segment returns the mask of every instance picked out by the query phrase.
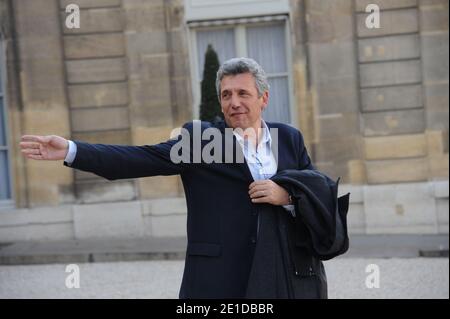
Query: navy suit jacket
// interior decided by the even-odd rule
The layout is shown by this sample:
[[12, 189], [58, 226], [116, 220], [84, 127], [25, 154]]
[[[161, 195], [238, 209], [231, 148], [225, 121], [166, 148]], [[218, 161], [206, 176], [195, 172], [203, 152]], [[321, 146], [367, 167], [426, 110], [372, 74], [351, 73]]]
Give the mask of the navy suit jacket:
[[[248, 191], [253, 179], [246, 162], [236, 163], [173, 163], [170, 158], [170, 150], [179, 139], [173, 139], [156, 145], [134, 146], [91, 144], [75, 141], [78, 153], [70, 167], [94, 173], [109, 180], [123, 179], [162, 175], [180, 175], [184, 188], [187, 206], [187, 248], [184, 272], [179, 297], [184, 298], [245, 298], [249, 275], [256, 244], [258, 214], [266, 204], [255, 204], [251, 202]], [[289, 169], [314, 169], [307, 151], [300, 131], [288, 125], [277, 123], [267, 123], [269, 129], [278, 128], [278, 171]], [[202, 130], [211, 127], [216, 127], [221, 131], [223, 139], [226, 125], [223, 121], [217, 123], [201, 122]], [[193, 125], [191, 121], [183, 126], [191, 133]], [[238, 142], [233, 138], [234, 147]]]

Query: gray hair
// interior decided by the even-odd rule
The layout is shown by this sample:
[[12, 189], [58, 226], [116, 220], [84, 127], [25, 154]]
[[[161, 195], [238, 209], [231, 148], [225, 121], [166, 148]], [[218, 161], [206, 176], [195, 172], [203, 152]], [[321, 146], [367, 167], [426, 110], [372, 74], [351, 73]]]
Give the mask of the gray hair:
[[221, 98], [221, 89], [220, 84], [223, 77], [230, 75], [234, 75], [246, 73], [250, 73], [253, 75], [258, 93], [258, 97], [261, 97], [264, 93], [264, 92], [269, 90], [269, 86], [266, 74], [262, 67], [254, 60], [250, 58], [240, 57], [242, 58], [233, 58], [223, 63], [220, 67], [217, 73], [216, 80], [216, 87], [217, 95], [220, 102]]

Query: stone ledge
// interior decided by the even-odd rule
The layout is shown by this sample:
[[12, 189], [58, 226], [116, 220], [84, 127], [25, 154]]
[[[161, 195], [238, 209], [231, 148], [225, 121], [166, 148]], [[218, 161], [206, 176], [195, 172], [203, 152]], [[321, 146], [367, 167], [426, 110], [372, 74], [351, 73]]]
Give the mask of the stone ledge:
[[435, 194], [433, 194], [435, 198], [449, 198], [449, 181], [447, 180], [443, 181], [434, 181], [432, 182], [434, 193]]
[[142, 201], [142, 212], [144, 216], [157, 216], [178, 215], [186, 215], [187, 211], [185, 197], [174, 197], [170, 198], [158, 199]]
[[[185, 237], [169, 238], [162, 238], [149, 237], [134, 239], [126, 238], [112, 239], [69, 240], [28, 242], [18, 242], [0, 245], [0, 265], [37, 264], [62, 263], [60, 264], [77, 263], [142, 260], [159, 260], [176, 259], [181, 260], [185, 258], [187, 241]], [[350, 235], [350, 249], [339, 258], [355, 257], [366, 258], [379, 257], [383, 258], [400, 257], [405, 258], [422, 256], [429, 257], [439, 251], [439, 256], [445, 256], [445, 250], [448, 255], [448, 235]]]
[[3, 211], [0, 214], [0, 227], [13, 226], [26, 226], [32, 224], [44, 224], [65, 223], [69, 223], [73, 221], [72, 210], [72, 206], [59, 206], [55, 207], [43, 207], [31, 209], [28, 208]]

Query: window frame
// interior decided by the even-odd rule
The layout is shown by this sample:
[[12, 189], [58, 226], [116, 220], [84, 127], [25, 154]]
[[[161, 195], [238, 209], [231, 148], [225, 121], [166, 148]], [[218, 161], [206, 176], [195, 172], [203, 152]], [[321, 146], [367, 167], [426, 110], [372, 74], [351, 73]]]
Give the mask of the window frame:
[[236, 53], [237, 56], [247, 56], [246, 30], [248, 26], [266, 26], [272, 24], [277, 24], [281, 23], [284, 25], [285, 37], [287, 69], [287, 74], [288, 82], [290, 122], [286, 123], [297, 128], [298, 122], [298, 113], [294, 94], [292, 50], [290, 23], [288, 15], [266, 16], [269, 17], [277, 17], [273, 21], [243, 22], [238, 19], [237, 22], [232, 23], [214, 24], [209, 26], [193, 25], [187, 24], [188, 42], [189, 56], [191, 68], [190, 72], [192, 85], [191, 88], [193, 100], [192, 111], [192, 115], [193, 119], [199, 119], [199, 107], [201, 100], [201, 76], [199, 73], [197, 43], [197, 32], [218, 29], [225, 29], [230, 28], [234, 29]]
[[3, 210], [13, 208], [15, 207], [15, 201], [14, 186], [12, 166], [12, 160], [10, 140], [8, 109], [8, 98], [6, 93], [7, 83], [6, 56], [6, 49], [5, 40], [0, 33], [0, 66], [1, 88], [0, 95], [3, 99], [3, 110], [2, 110], [4, 119], [5, 131], [6, 147], [0, 147], [2, 150], [6, 150], [7, 157], [6, 155], [9, 177], [9, 188], [10, 198], [5, 200], [6, 199], [0, 199], [0, 211]]

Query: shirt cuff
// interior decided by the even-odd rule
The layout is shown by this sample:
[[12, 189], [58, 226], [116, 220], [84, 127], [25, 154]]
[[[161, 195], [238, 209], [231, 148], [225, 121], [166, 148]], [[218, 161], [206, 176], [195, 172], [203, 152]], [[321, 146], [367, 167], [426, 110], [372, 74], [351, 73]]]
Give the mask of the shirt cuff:
[[296, 216], [295, 211], [295, 205], [283, 205], [284, 210], [285, 209], [294, 217]]
[[75, 143], [73, 141], [69, 140], [68, 139], [69, 147], [69, 148], [66, 156], [64, 162], [65, 162], [70, 166], [73, 162], [76, 156], [77, 151], [77, 147]]

